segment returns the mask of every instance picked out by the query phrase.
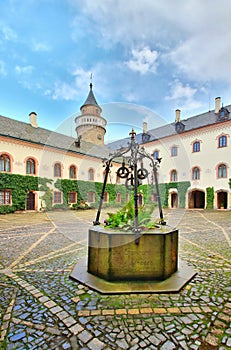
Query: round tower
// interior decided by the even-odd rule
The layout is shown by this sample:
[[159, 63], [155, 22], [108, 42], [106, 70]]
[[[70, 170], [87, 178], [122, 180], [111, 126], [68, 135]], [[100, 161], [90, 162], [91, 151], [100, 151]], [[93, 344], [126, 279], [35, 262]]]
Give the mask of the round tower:
[[101, 116], [102, 110], [98, 104], [93, 93], [92, 88], [92, 83], [90, 83], [90, 90], [87, 98], [84, 104], [80, 107], [81, 115], [75, 118], [77, 137], [84, 141], [90, 142], [94, 144], [100, 145], [104, 145], [104, 136], [106, 132], [106, 126], [107, 122], [106, 119]]

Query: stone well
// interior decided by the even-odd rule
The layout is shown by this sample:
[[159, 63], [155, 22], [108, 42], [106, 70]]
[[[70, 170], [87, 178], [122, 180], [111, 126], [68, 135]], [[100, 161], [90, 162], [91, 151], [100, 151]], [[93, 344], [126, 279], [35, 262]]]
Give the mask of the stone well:
[[136, 235], [131, 232], [118, 232], [98, 227], [89, 228], [88, 257], [88, 272], [94, 275], [109, 281], [133, 281], [138, 280], [143, 281], [163, 280], [169, 277], [178, 270], [178, 230], [171, 230], [166, 225], [163, 232], [163, 228], [152, 231], [148, 231], [144, 232], [140, 235], [138, 245], [136, 242]]

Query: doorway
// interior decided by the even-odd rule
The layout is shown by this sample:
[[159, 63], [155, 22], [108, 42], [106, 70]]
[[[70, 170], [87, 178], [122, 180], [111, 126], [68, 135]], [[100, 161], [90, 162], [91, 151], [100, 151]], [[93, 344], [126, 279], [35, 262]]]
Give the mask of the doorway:
[[35, 210], [35, 196], [34, 192], [31, 191], [27, 193], [26, 206], [26, 210]]
[[194, 190], [189, 193], [189, 207], [190, 209], [199, 208], [203, 209], [205, 206], [205, 193], [202, 191], [198, 190]]
[[217, 208], [222, 209], [227, 209], [227, 192], [221, 191], [217, 193]]
[[178, 206], [178, 194], [176, 193], [171, 193], [171, 208], [177, 208]]

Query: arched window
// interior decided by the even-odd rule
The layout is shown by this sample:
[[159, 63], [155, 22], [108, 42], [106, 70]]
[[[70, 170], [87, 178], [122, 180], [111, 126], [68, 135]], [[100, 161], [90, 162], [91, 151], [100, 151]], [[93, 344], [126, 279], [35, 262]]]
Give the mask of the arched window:
[[94, 181], [94, 169], [92, 168], [91, 167], [88, 171], [88, 180], [90, 181]]
[[227, 176], [227, 168], [225, 164], [220, 164], [218, 167], [218, 178], [226, 178]]
[[72, 165], [71, 165], [69, 169], [69, 178], [72, 179], [76, 179], [77, 177], [77, 171], [76, 166]]
[[199, 141], [195, 141], [193, 144], [193, 152], [195, 153], [196, 152], [200, 152], [200, 142]]
[[227, 147], [227, 136], [225, 135], [223, 135], [219, 137], [218, 142], [218, 146], [219, 148], [223, 147]]
[[10, 157], [6, 154], [2, 154], [0, 157], [0, 171], [5, 172], [10, 172], [11, 170], [11, 164]]
[[171, 171], [170, 177], [170, 181], [173, 182], [177, 182], [177, 172], [175, 169]]
[[199, 180], [200, 178], [200, 169], [198, 167], [194, 167], [192, 171], [192, 179], [195, 180]]
[[157, 150], [156, 149], [153, 153], [153, 155], [154, 159], [160, 158], [159, 157], [159, 151]]
[[36, 164], [34, 159], [30, 158], [28, 158], [26, 162], [26, 174], [35, 175], [36, 173]]
[[54, 166], [54, 177], [61, 177], [61, 164], [59, 163], [55, 163]]

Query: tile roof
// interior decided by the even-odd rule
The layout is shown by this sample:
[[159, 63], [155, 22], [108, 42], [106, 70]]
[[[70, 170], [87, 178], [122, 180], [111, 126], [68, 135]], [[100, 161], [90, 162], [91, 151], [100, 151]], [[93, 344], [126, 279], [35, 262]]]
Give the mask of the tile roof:
[[80, 143], [80, 147], [76, 147], [75, 141], [77, 141], [75, 138], [59, 133], [48, 130], [40, 127], [36, 128], [27, 123], [8, 118], [0, 115], [0, 136], [5, 136], [25, 141], [33, 144], [38, 144], [44, 146], [48, 146], [53, 148], [58, 149], [69, 151], [80, 154], [92, 156], [96, 158], [107, 158], [109, 152], [107, 148], [101, 146], [95, 145], [91, 143], [82, 141]]
[[[181, 119], [181, 121], [185, 127], [183, 133], [194, 130], [218, 123], [224, 122], [227, 120], [231, 120], [230, 114], [229, 117], [223, 121], [218, 121], [217, 116], [214, 110], [213, 110], [185, 119]], [[170, 136], [176, 135], [178, 134], [175, 128], [175, 122], [167, 124], [154, 129], [148, 130], [147, 134], [150, 135], [149, 142], [164, 138]], [[121, 147], [126, 147], [128, 142], [130, 141], [130, 137], [116, 141], [115, 141], [107, 145], [111, 150], [117, 149]], [[136, 142], [143, 143], [142, 138], [142, 133], [136, 135]], [[231, 105], [224, 107], [231, 113]]]

